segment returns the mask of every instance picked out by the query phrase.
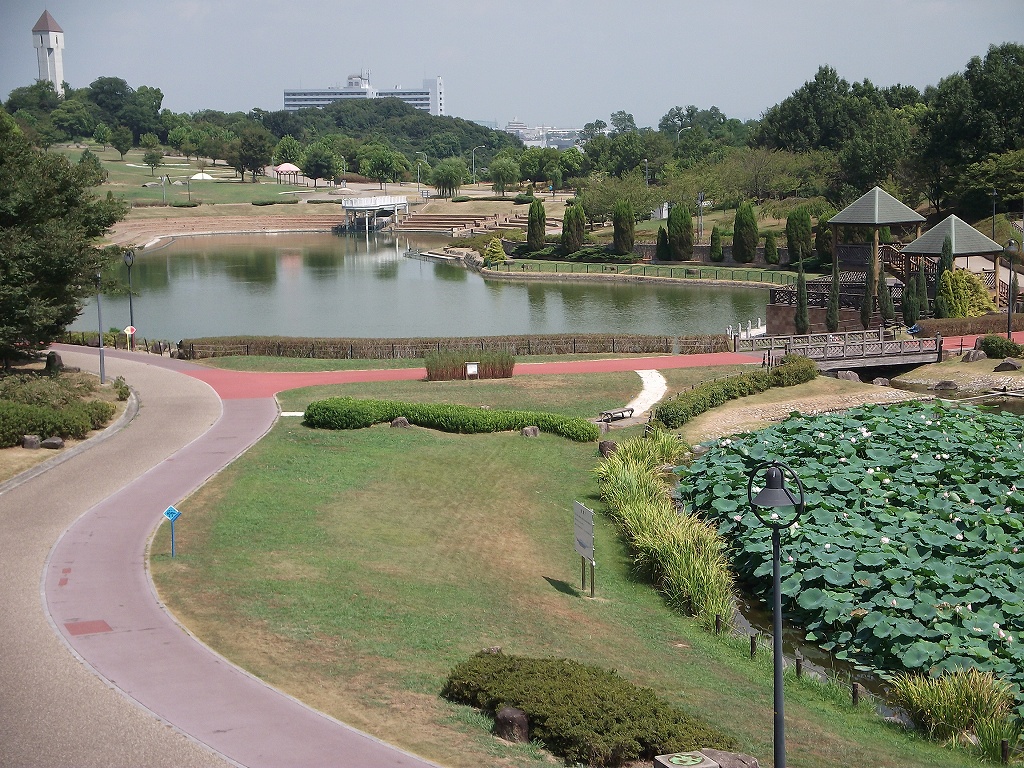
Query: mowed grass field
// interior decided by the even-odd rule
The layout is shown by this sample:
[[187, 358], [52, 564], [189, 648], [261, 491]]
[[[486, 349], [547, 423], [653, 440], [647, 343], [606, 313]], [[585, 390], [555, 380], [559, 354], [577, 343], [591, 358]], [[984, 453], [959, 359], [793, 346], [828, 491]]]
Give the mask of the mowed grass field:
[[[551, 766], [551, 760], [535, 746], [506, 745], [489, 734], [490, 721], [469, 708], [449, 704], [437, 695], [451, 666], [481, 649], [497, 645], [514, 654], [567, 657], [613, 669], [739, 738], [744, 750], [770, 764], [772, 724], [770, 654], [747, 659], [745, 639], [732, 642], [706, 634], [695, 623], [670, 611], [633, 565], [612, 523], [597, 514], [597, 596], [592, 600], [580, 590], [580, 560], [573, 550], [572, 502], [577, 499], [601, 511], [592, 471], [598, 460], [595, 444], [580, 445], [547, 435], [531, 440], [512, 434], [460, 436], [419, 429], [374, 428], [340, 432], [309, 430], [294, 418], [283, 418], [259, 444], [182, 505], [183, 516], [176, 527], [178, 558], [170, 560], [168, 527], [157, 532], [150, 565], [162, 599], [204, 642], [277, 687], [358, 728], [449, 766]], [[841, 695], [793, 679], [787, 683], [787, 738], [792, 766], [967, 766], [975, 763], [886, 725], [865, 706], [855, 709]], [[531, 408], [572, 413], [622, 403], [640, 390], [635, 373], [596, 376], [526, 376], [504, 381], [370, 384], [296, 391], [282, 398], [283, 410], [299, 410], [312, 399], [337, 393]], [[675, 387], [728, 373], [721, 369], [692, 369]]]

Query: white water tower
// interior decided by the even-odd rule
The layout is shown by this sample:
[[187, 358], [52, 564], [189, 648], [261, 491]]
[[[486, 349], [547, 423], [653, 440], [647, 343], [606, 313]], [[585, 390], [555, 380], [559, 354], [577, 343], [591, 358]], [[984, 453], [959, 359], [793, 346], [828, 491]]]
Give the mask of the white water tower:
[[57, 23], [49, 12], [45, 10], [32, 30], [33, 42], [37, 50], [37, 56], [39, 72], [38, 80], [49, 80], [54, 86], [55, 91], [59, 94], [63, 93], [62, 89], [64, 78], [62, 55], [64, 44], [64, 31]]

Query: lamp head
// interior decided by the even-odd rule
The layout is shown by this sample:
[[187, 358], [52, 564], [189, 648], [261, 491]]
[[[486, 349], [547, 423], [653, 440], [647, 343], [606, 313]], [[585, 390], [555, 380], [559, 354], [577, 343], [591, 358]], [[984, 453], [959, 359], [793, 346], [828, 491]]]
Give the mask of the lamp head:
[[766, 508], [775, 508], [795, 506], [800, 505], [800, 500], [796, 497], [786, 488], [783, 473], [779, 467], [771, 466], [766, 471], [764, 476], [766, 482], [765, 487], [750, 501], [753, 505]]
[[127, 267], [131, 267], [133, 264], [135, 255], [133, 250], [129, 249], [124, 252], [123, 257], [124, 262]]

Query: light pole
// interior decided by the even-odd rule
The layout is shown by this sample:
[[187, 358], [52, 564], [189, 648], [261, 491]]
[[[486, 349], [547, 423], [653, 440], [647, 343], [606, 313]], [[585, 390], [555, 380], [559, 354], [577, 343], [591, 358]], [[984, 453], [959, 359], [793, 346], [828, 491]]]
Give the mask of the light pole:
[[678, 145], [682, 131], [691, 130], [693, 126], [684, 126], [677, 131], [676, 138], [676, 144]]
[[648, 159], [645, 158], [643, 161], [645, 165], [645, 184], [649, 186], [649, 166]]
[[1014, 307], [1017, 284], [1017, 276], [1014, 267], [1014, 259], [1020, 252], [1020, 247], [1018, 243], [1015, 239], [1010, 239], [1004, 249], [1004, 253], [1007, 257], [1009, 265], [1008, 292], [1007, 325], [1007, 339], [1012, 341], [1012, 316]]
[[345, 157], [341, 156], [340, 158], [343, 166], [342, 183], [342, 187], [346, 187], [347, 183], [345, 177], [347, 170], [347, 165]]
[[94, 278], [96, 289], [97, 310], [98, 316], [99, 344], [99, 371], [101, 384], [105, 384], [104, 338], [103, 337], [103, 328], [100, 291], [101, 287], [101, 272], [96, 272]]
[[[128, 287], [129, 309], [130, 317], [129, 322], [129, 326], [134, 329], [133, 306], [131, 269], [134, 262], [134, 251], [129, 249], [124, 252], [123, 257], [124, 262], [127, 268], [128, 276]], [[134, 331], [130, 334], [129, 346], [131, 351], [134, 351], [134, 340], [135, 336]]]
[[[781, 555], [780, 532], [783, 527], [790, 527], [798, 521], [804, 510], [805, 502], [804, 490], [800, 479], [791, 468], [779, 462], [774, 461], [761, 463], [750, 472], [747, 493], [751, 509], [760, 522], [772, 530], [773, 582], [773, 655], [774, 679], [774, 768], [785, 768], [784, 699], [782, 640], [782, 612], [780, 559]], [[785, 473], [794, 479], [799, 489], [799, 497], [794, 496], [785, 486]], [[753, 484], [760, 470], [764, 470], [764, 486], [754, 497]], [[793, 507], [791, 516], [783, 518], [777, 510]], [[766, 518], [764, 510], [772, 510]]]
[[[417, 189], [418, 195], [420, 192], [420, 173], [421, 161], [417, 156]], [[423, 155], [423, 159], [422, 163], [426, 161], [426, 152], [418, 151], [414, 154], [419, 155]]]
[[472, 159], [472, 167], [473, 185], [476, 186], [476, 177], [475, 154], [476, 149], [486, 148], [483, 144], [478, 146], [473, 148], [471, 153]]

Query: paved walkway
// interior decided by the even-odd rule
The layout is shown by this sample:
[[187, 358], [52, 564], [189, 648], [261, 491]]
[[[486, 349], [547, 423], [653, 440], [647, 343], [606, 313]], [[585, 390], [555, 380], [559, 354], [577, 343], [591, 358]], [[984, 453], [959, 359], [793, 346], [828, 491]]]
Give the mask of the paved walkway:
[[[0, 488], [0, 596], [7, 618], [0, 626], [0, 691], [0, 766], [199, 766], [233, 764], [248, 766], [427, 766], [433, 764], [390, 746], [315, 711], [238, 669], [187, 633], [160, 604], [146, 570], [146, 546], [166, 507], [180, 501], [259, 439], [277, 419], [276, 391], [322, 384], [423, 378], [423, 369], [254, 374], [222, 371], [170, 359], [106, 350], [107, 376], [124, 375], [141, 396], [138, 413], [125, 428], [90, 442], [90, 449], [58, 457], [54, 467]], [[759, 361], [751, 356], [724, 354], [517, 365], [517, 375], [642, 370]], [[96, 350], [60, 346], [66, 364], [97, 370]]]

